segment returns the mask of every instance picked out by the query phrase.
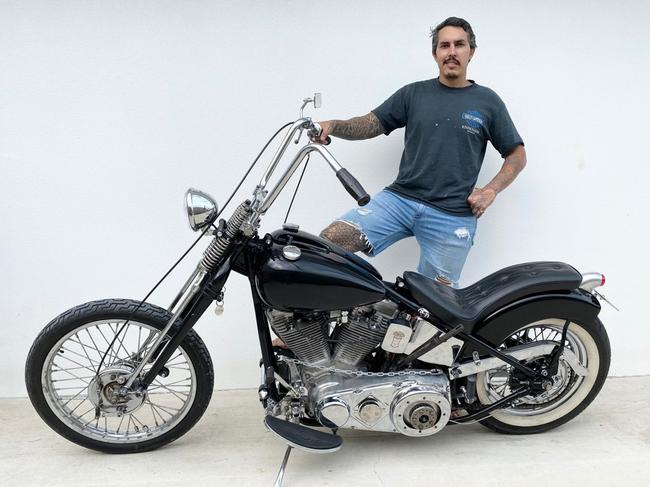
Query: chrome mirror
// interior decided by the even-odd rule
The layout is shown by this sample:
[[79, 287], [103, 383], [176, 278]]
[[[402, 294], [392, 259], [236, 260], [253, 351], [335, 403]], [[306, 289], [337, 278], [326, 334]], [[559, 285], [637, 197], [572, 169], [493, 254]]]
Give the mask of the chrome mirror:
[[300, 118], [303, 118], [303, 113], [304, 109], [309, 103], [313, 103], [315, 109], [321, 108], [322, 104], [322, 94], [320, 93], [314, 93], [314, 94], [313, 98], [307, 98], [303, 99], [303, 103], [300, 109]]

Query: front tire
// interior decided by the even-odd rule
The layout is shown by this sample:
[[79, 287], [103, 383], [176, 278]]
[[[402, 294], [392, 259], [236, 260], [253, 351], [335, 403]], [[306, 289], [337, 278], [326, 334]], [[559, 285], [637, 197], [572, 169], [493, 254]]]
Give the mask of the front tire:
[[[491, 416], [480, 422], [485, 426], [500, 433], [511, 434], [531, 434], [544, 432], [564, 424], [579, 414], [592, 402], [603, 386], [609, 369], [611, 353], [608, 336], [602, 323], [597, 317], [592, 324], [570, 323], [565, 344], [578, 358], [580, 362], [588, 371], [587, 377], [579, 377], [566, 362], [561, 361], [552, 390], [546, 396], [526, 396], [512, 407], [494, 411]], [[488, 405], [510, 393], [508, 384], [513, 371], [510, 365], [502, 368], [480, 373], [477, 377], [477, 395], [482, 405]], [[525, 326], [504, 340], [503, 347], [539, 340], [551, 340], [560, 342], [565, 319], [545, 319]]]
[[27, 390], [33, 406], [44, 421], [55, 431], [69, 440], [87, 448], [109, 453], [127, 453], [149, 451], [175, 440], [190, 430], [203, 414], [210, 400], [214, 382], [213, 368], [209, 352], [200, 337], [192, 329], [164, 366], [164, 374], [157, 377], [144, 395], [128, 395], [128, 400], [117, 400], [114, 394], [147, 349], [172, 317], [168, 311], [153, 305], [125, 299], [109, 299], [86, 303], [66, 311], [49, 323], [36, 339], [27, 357], [25, 373]]

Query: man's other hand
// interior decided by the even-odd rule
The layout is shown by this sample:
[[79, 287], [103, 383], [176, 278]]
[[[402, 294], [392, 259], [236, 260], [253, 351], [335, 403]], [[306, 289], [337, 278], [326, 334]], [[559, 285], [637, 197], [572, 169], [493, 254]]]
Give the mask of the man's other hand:
[[480, 218], [486, 210], [493, 202], [496, 197], [496, 191], [488, 187], [483, 188], [475, 188], [467, 200], [471, 207], [473, 214], [478, 218]]

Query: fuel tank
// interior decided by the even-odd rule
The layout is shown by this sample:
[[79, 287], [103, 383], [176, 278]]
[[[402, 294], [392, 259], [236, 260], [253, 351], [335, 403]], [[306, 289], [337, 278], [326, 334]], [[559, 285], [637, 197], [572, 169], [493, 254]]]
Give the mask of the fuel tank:
[[321, 311], [347, 309], [376, 302], [384, 299], [385, 291], [381, 276], [373, 266], [361, 258], [325, 240], [306, 232], [298, 231], [277, 230], [271, 234], [273, 241], [268, 257], [258, 270], [255, 281], [259, 295], [268, 306], [282, 310], [298, 310]]

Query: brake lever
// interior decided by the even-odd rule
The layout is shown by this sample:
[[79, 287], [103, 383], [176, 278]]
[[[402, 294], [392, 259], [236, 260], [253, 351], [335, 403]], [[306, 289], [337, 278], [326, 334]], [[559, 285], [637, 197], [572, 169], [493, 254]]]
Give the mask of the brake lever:
[[300, 129], [296, 138], [294, 141], [294, 144], [298, 144], [302, 136], [304, 129], [305, 128], [300, 128]]

